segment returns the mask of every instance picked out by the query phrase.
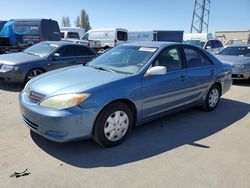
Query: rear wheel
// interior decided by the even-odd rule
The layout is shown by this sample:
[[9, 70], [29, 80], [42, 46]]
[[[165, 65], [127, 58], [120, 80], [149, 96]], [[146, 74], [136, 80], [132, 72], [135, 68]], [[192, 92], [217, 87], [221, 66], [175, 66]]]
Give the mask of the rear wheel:
[[30, 80], [41, 74], [45, 72], [43, 69], [39, 68], [35, 68], [31, 70], [30, 70], [26, 76], [25, 80], [25, 84], [26, 83]]
[[213, 85], [210, 89], [207, 94], [203, 108], [206, 111], [213, 111], [217, 106], [219, 102], [221, 94], [221, 90], [219, 86], [220, 85]]
[[120, 102], [116, 102], [107, 106], [99, 115], [96, 120], [93, 131], [93, 139], [100, 145], [105, 147], [109, 147], [117, 145], [124, 141], [128, 136], [132, 129], [134, 121], [133, 119], [133, 115], [130, 109], [126, 104]]

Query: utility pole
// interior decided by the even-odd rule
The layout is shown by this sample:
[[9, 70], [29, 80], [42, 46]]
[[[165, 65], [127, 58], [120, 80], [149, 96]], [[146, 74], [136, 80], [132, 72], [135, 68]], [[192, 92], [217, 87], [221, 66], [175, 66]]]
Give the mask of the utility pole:
[[209, 19], [210, 9], [210, 0], [195, 0], [194, 8], [193, 13], [191, 26], [190, 33], [197, 32], [197, 33], [208, 32]]

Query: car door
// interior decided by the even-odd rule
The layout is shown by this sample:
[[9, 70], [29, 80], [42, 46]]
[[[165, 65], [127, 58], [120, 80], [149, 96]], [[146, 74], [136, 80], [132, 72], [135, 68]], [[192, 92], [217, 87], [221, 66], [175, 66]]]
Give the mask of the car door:
[[65, 45], [67, 46], [63, 46], [55, 52], [51, 59], [52, 59], [50, 67], [52, 69], [56, 69], [69, 66], [75, 65], [78, 63], [76, 63], [78, 59], [77, 54], [77, 47], [76, 49], [75, 45]]
[[189, 89], [187, 92], [189, 95], [188, 103], [189, 103], [200, 100], [202, 96], [212, 84], [215, 77], [216, 72], [215, 66], [208, 58], [204, 53], [197, 48], [189, 46], [183, 46], [183, 50], [185, 57], [185, 61], [187, 72], [187, 76], [185, 82]]
[[173, 47], [169, 47], [163, 50], [155, 60], [151, 66], [165, 66], [167, 69], [167, 75], [157, 75], [149, 77], [142, 77], [142, 109], [143, 109], [142, 113], [143, 119], [149, 118], [154, 115], [174, 108], [183, 105], [186, 101], [185, 97], [186, 97], [185, 91], [187, 88], [185, 81], [186, 77], [186, 71], [183, 67], [183, 61], [178, 45]]

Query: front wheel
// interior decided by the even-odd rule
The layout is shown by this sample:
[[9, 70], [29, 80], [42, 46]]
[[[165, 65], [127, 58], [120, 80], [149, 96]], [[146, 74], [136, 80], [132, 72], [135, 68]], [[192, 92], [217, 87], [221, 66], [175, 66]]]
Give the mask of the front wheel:
[[93, 131], [93, 139], [100, 145], [105, 147], [109, 147], [117, 145], [124, 141], [128, 136], [132, 129], [134, 121], [133, 118], [133, 113], [132, 113], [130, 108], [125, 104], [120, 102], [116, 102], [107, 106], [99, 115], [96, 120]]
[[213, 111], [217, 106], [219, 102], [221, 95], [221, 90], [219, 86], [217, 85], [213, 85], [208, 92], [206, 97], [205, 102], [203, 107], [205, 111]]
[[25, 80], [25, 84], [30, 80], [41, 74], [45, 72], [45, 71], [39, 68], [35, 68], [31, 70], [30, 70], [26, 76]]

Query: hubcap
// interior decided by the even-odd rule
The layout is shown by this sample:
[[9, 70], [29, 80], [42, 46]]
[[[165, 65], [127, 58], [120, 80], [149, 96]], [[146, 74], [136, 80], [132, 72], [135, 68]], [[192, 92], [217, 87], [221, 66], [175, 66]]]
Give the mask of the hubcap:
[[36, 70], [33, 70], [29, 73], [28, 78], [28, 80], [30, 80], [39, 75], [43, 73], [43, 71], [38, 69], [34, 69]]
[[126, 133], [128, 129], [129, 124], [129, 120], [128, 116], [125, 112], [121, 111], [117, 111], [113, 113], [107, 118], [107, 119], [105, 123], [104, 129], [104, 133], [106, 138], [111, 141], [117, 141], [121, 139]]
[[210, 92], [209, 96], [209, 100], [208, 98], [209, 105], [211, 108], [215, 107], [219, 99], [219, 93], [217, 89], [215, 88]]

